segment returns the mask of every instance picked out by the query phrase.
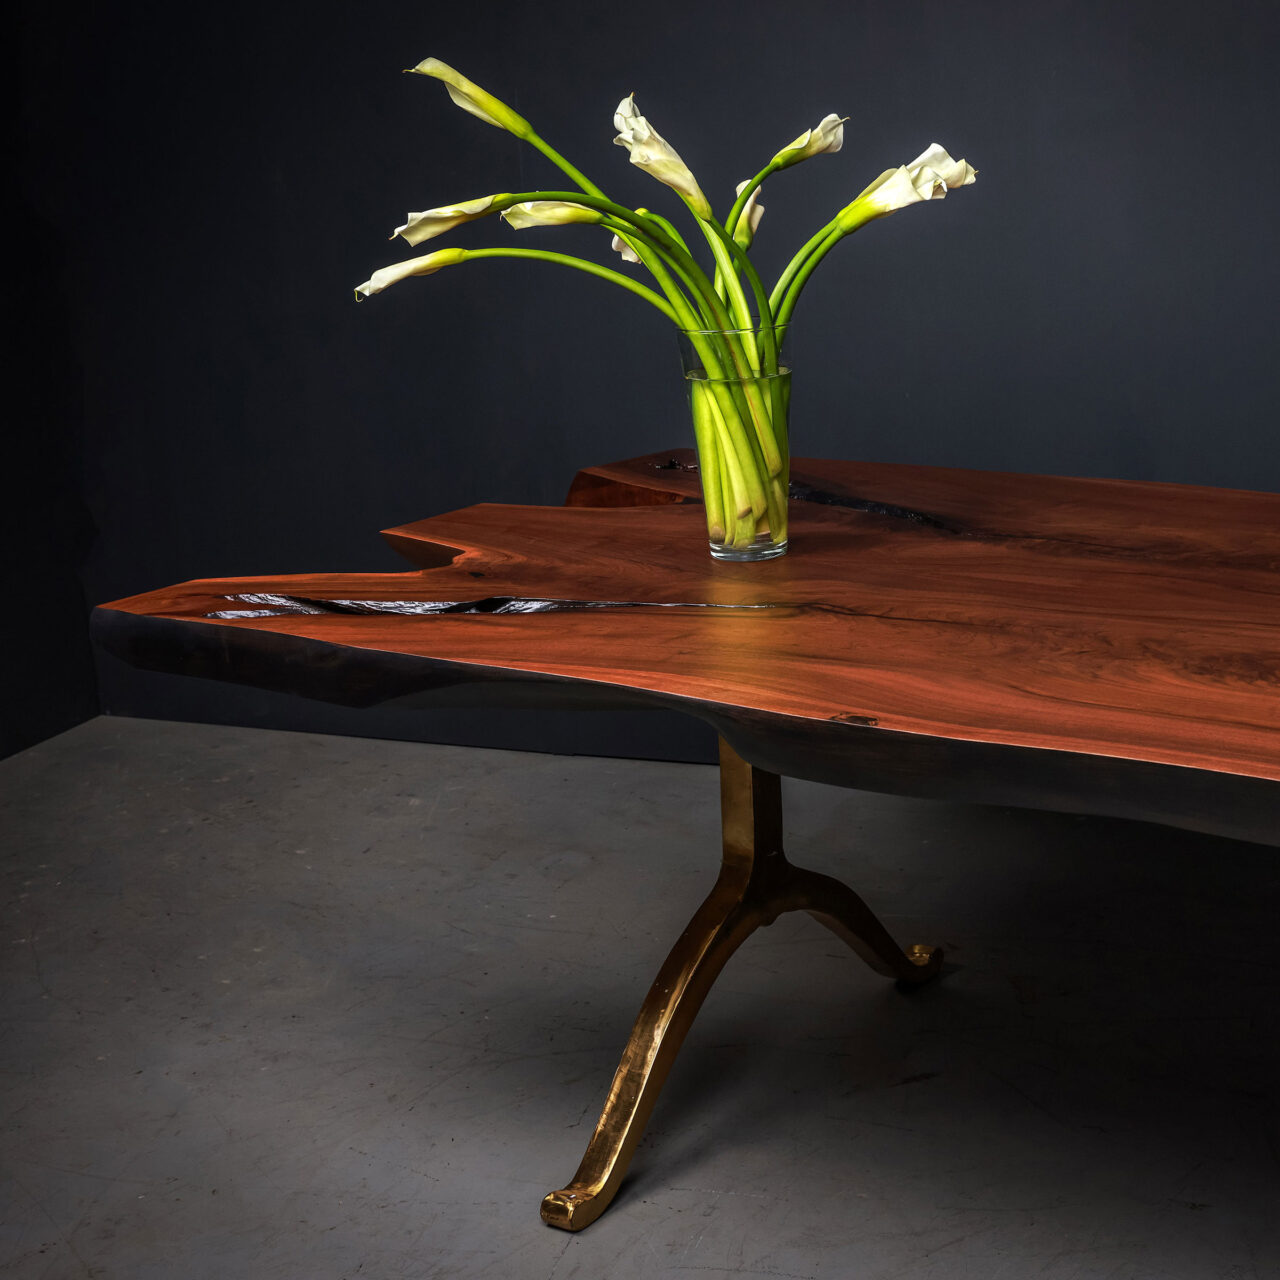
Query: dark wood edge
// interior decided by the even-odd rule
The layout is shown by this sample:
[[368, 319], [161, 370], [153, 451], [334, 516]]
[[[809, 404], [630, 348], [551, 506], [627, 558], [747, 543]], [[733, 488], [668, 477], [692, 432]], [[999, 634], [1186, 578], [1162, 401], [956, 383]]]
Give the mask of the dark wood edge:
[[135, 614], [99, 606], [92, 615], [93, 637], [107, 652], [144, 669], [232, 682], [354, 707], [477, 706], [673, 710], [707, 721], [750, 764], [786, 776], [874, 791], [974, 803], [1003, 804], [1142, 820], [1280, 847], [1280, 783], [1246, 776], [1114, 757], [929, 736], [836, 721], [818, 721], [583, 679], [344, 646], [305, 637]]
[[652, 483], [642, 483], [638, 477], [621, 478], [590, 468], [584, 468], [575, 475], [565, 499], [565, 506], [672, 505], [701, 502], [700, 491], [686, 493], [664, 486], [662, 474], [658, 473]]
[[[656, 505], [701, 500], [694, 449], [685, 445], [582, 468], [573, 477], [565, 505]], [[1278, 497], [1277, 491], [1154, 480], [1132, 480], [1067, 472], [1035, 472], [929, 464], [844, 460], [884, 474], [943, 473], [1004, 481], [1059, 481], [1085, 486], [1100, 492], [1117, 487], [1181, 493], [1213, 493], [1228, 498]], [[829, 482], [829, 465], [836, 460], [795, 455], [791, 460], [792, 477], [801, 476], [821, 486]], [[616, 498], [609, 490], [623, 491]], [[793, 496], [792, 501], [806, 500]]]

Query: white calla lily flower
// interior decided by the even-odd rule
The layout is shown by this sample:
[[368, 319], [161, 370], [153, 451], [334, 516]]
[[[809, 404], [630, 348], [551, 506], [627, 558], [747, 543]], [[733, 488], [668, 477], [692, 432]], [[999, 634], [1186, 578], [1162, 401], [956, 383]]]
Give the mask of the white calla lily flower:
[[940, 144], [931, 143], [929, 147], [908, 166], [909, 170], [918, 172], [931, 171], [948, 190], [961, 186], [974, 184], [978, 171], [964, 160], [954, 160]]
[[623, 261], [630, 263], [639, 264], [641, 260], [632, 247], [622, 240], [619, 235], [614, 234], [611, 243], [611, 248], [620, 255]]
[[409, 277], [429, 275], [445, 267], [461, 263], [467, 257], [467, 251], [459, 248], [449, 248], [431, 253], [383, 268], [374, 272], [371, 279], [356, 287], [356, 300], [379, 293], [394, 284]]
[[498, 194], [407, 215], [406, 223], [396, 228], [391, 238], [401, 236], [413, 246], [445, 233], [464, 223], [483, 217], [489, 212], [494, 202], [504, 197]]
[[678, 154], [638, 111], [632, 94], [620, 102], [614, 116], [614, 126], [619, 131], [614, 143], [629, 150], [631, 162], [678, 192], [686, 201], [698, 217], [706, 219], [712, 217], [711, 207], [694, 176]]
[[580, 204], [554, 200], [537, 200], [516, 203], [499, 215], [512, 227], [520, 229], [536, 226], [561, 225], [575, 223], [600, 223], [604, 217], [603, 213]]
[[[745, 225], [749, 231], [750, 238], [754, 238], [763, 216], [765, 208], [759, 201], [763, 188], [763, 184], [759, 184], [752, 192], [739, 217], [738, 226], [739, 231]], [[748, 184], [748, 180], [738, 183], [735, 189], [736, 194], [740, 196]]]
[[406, 71], [433, 77], [443, 82], [452, 101], [467, 112], [489, 124], [506, 130], [522, 138], [530, 138], [534, 133], [528, 122], [500, 100], [478, 86], [447, 64], [435, 58], [428, 58]]
[[842, 118], [830, 113], [815, 128], [807, 130], [773, 157], [770, 166], [779, 169], [789, 167], [813, 156], [839, 152], [843, 144], [843, 126], [848, 117]]
[[940, 144], [933, 143], [910, 164], [886, 171], [863, 191], [839, 216], [842, 224], [860, 225], [867, 220], [890, 213], [907, 205], [945, 197], [947, 190], [974, 183], [977, 171], [964, 160], [954, 160]]

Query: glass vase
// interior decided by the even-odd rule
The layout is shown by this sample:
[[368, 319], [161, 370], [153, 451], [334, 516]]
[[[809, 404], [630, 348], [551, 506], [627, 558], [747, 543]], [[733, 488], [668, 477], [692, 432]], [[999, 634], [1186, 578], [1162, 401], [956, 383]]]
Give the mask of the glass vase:
[[714, 559], [740, 562], [766, 560], [786, 553], [789, 476], [788, 418], [791, 370], [783, 349], [785, 332], [772, 328], [680, 331], [682, 361], [691, 410], [707, 524], [710, 553]]

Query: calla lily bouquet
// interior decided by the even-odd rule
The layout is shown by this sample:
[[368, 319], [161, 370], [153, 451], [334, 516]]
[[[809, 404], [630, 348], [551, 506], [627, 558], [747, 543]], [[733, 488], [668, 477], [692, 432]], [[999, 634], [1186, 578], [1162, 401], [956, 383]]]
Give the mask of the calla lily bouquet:
[[648, 269], [655, 288], [588, 259], [528, 247], [446, 248], [381, 268], [355, 290], [358, 298], [375, 294], [408, 277], [429, 275], [449, 266], [487, 258], [520, 258], [544, 261], [593, 274], [647, 301], [681, 330], [712, 554], [725, 559], [763, 559], [785, 551], [789, 452], [787, 434], [790, 371], [779, 354], [800, 295], [817, 266], [840, 240], [872, 221], [905, 206], [943, 197], [948, 190], [975, 182], [975, 169], [934, 143], [909, 164], [885, 171], [805, 242], [768, 289], [748, 254], [764, 213], [759, 197], [764, 180], [811, 157], [841, 151], [844, 120], [832, 113], [777, 152], [755, 176], [739, 184], [735, 201], [722, 222], [680, 155], [639, 112], [633, 95], [622, 100], [615, 113], [616, 144], [628, 150], [631, 162], [675, 191], [687, 207], [711, 254], [711, 270], [704, 269], [675, 225], [659, 214], [618, 204], [551, 146], [514, 110], [439, 60], [430, 57], [409, 70], [442, 81], [454, 103], [486, 123], [505, 130], [535, 147], [567, 176], [575, 189], [494, 194], [412, 214], [394, 233], [415, 246], [471, 221], [497, 214], [514, 229], [587, 222], [605, 228], [624, 262]]

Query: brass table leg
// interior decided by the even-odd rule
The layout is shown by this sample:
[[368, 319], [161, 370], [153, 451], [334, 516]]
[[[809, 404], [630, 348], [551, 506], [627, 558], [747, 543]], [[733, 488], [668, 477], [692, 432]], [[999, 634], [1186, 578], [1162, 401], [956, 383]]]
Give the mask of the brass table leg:
[[575, 1177], [567, 1188], [546, 1195], [540, 1213], [547, 1224], [574, 1232], [596, 1220], [611, 1203], [625, 1175], [643, 1130], [684, 1038], [711, 986], [734, 951], [754, 930], [790, 910], [805, 910], [840, 936], [876, 971], [904, 983], [919, 984], [938, 974], [943, 955], [939, 948], [914, 944], [903, 952], [859, 896], [836, 879], [791, 866], [783, 855], [780, 777], [748, 765], [721, 739], [720, 747], [723, 841], [723, 862], [718, 880], [667, 957], [642, 1006], [610, 1088], [608, 1099]]

